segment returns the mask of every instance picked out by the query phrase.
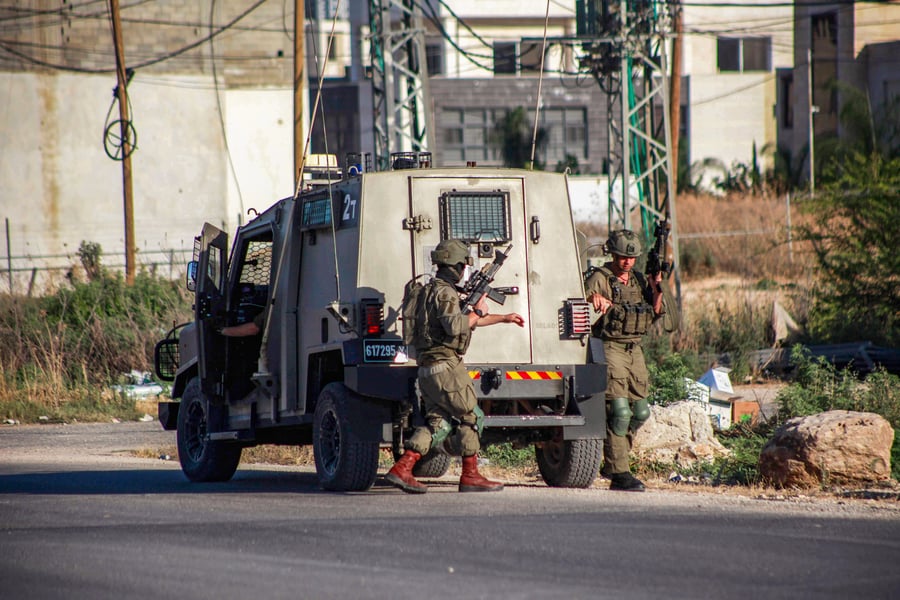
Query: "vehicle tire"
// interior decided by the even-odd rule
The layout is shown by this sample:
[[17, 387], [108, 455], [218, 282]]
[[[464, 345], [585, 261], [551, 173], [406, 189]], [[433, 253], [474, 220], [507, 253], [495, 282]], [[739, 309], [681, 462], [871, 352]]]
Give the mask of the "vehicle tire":
[[222, 409], [211, 406], [202, 393], [199, 378], [194, 376], [187, 384], [179, 408], [177, 422], [177, 445], [180, 464], [185, 475], [193, 482], [216, 482], [229, 480], [235, 472], [240, 461], [242, 447], [234, 443], [208, 440], [210, 425], [218, 415], [214, 412]]
[[548, 486], [555, 487], [578, 488], [587, 488], [592, 484], [598, 473], [602, 457], [602, 439], [561, 440], [545, 441], [541, 447], [535, 446], [536, 461], [543, 479]]
[[380, 447], [379, 442], [362, 440], [355, 432], [349, 420], [353, 402], [365, 402], [362, 398], [349, 390], [341, 383], [330, 383], [322, 390], [318, 398], [313, 423], [313, 438], [315, 465], [320, 484], [324, 489], [332, 491], [364, 491], [369, 489], [376, 480]]
[[443, 476], [448, 470], [451, 464], [452, 460], [451, 456], [435, 448], [433, 448], [416, 463], [412, 471], [413, 475], [417, 477], [426, 477], [435, 478]]

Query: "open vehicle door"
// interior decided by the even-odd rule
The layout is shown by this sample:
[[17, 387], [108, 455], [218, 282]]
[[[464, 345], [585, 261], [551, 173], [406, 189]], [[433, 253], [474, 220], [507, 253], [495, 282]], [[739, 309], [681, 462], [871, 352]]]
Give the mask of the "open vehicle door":
[[224, 324], [226, 305], [224, 294], [226, 287], [228, 240], [227, 234], [209, 223], [205, 223], [201, 235], [194, 309], [198, 332], [199, 356], [198, 365], [202, 389], [211, 398], [224, 399], [225, 350], [227, 346], [215, 330]]

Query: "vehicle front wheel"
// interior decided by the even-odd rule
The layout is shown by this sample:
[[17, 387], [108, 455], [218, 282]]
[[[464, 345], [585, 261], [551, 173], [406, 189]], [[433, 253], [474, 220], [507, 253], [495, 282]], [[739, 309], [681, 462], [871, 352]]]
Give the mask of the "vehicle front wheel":
[[592, 484], [598, 473], [602, 457], [602, 439], [563, 440], [556, 439], [535, 447], [536, 460], [543, 479], [548, 486], [555, 487], [578, 488], [587, 488]]
[[375, 483], [378, 468], [379, 442], [362, 439], [355, 431], [350, 417], [354, 402], [358, 411], [361, 407], [357, 404], [366, 401], [348, 389], [341, 383], [331, 383], [324, 387], [318, 398], [313, 423], [313, 438], [315, 465], [320, 484], [324, 489], [332, 491], [366, 491]]
[[238, 444], [209, 440], [211, 417], [211, 406], [202, 393], [199, 378], [195, 377], [187, 383], [179, 408], [177, 423], [177, 444], [180, 464], [184, 473], [189, 480], [196, 482], [210, 482], [227, 481], [233, 476], [240, 461], [242, 449]]

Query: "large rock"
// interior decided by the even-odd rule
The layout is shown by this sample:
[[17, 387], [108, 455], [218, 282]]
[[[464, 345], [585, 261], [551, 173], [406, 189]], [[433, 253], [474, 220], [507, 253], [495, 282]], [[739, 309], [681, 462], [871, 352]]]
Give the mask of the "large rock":
[[767, 442], [760, 455], [759, 464], [760, 475], [777, 487], [815, 487], [825, 484], [856, 484], [883, 481], [890, 478], [890, 451], [895, 433], [888, 421], [877, 414], [851, 411], [829, 411], [820, 414], [792, 419], [776, 430], [772, 439]]
[[689, 466], [699, 461], [708, 462], [719, 456], [727, 456], [730, 452], [715, 437], [709, 417], [701, 404], [691, 401], [685, 401], [666, 406], [651, 406], [651, 416], [635, 435], [633, 450], [636, 457], [641, 460]]

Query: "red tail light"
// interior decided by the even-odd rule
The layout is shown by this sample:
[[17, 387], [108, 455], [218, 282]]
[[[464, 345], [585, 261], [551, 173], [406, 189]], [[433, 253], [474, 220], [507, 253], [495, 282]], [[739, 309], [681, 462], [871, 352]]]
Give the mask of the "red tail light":
[[590, 333], [591, 328], [590, 315], [590, 304], [586, 301], [582, 299], [569, 299], [565, 301], [563, 313], [563, 336], [570, 338], [579, 338]]
[[364, 337], [375, 337], [384, 334], [384, 307], [383, 302], [375, 299], [363, 299], [361, 302], [363, 333]]

